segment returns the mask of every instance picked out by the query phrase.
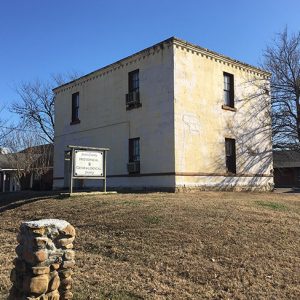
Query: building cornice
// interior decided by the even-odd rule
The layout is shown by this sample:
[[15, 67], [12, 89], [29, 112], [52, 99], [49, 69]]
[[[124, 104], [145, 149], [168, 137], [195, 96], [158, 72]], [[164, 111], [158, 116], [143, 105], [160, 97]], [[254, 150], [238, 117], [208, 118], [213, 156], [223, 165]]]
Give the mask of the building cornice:
[[244, 71], [254, 73], [260, 76], [265, 76], [263, 77], [269, 78], [271, 75], [271, 73], [259, 68], [238, 60], [229, 57], [205, 48], [199, 46], [175, 37], [173, 39], [173, 44], [178, 48], [180, 48], [202, 56], [207, 58], [212, 59], [218, 62], [232, 66], [240, 69]]
[[124, 58], [106, 66], [89, 73], [83, 76], [72, 81], [66, 83], [53, 89], [53, 92], [57, 94], [63, 91], [68, 90], [75, 86], [81, 85], [89, 81], [106, 75], [114, 71], [137, 62], [138, 61], [145, 59], [151, 55], [155, 55], [155, 54], [160, 52], [166, 45], [168, 48], [172, 45], [173, 37], [172, 37], [154, 45], [142, 50]]
[[131, 55], [106, 66], [89, 73], [79, 78], [64, 84], [53, 89], [53, 93], [57, 94], [64, 91], [72, 89], [74, 87], [79, 86], [87, 82], [106, 75], [114, 71], [137, 62], [157, 53], [164, 49], [165, 46], [169, 47], [173, 45], [176, 47], [201, 56], [232, 67], [243, 70], [243, 71], [261, 76], [267, 79], [272, 75], [270, 73], [258, 68], [237, 60], [231, 58], [213, 51], [188, 42], [181, 39], [175, 37], [171, 37], [161, 42], [140, 51]]

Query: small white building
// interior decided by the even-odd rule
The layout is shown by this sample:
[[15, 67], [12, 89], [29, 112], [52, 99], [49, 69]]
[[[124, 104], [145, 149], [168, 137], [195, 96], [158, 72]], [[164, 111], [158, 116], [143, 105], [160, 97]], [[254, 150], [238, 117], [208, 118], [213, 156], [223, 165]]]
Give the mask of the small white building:
[[[109, 148], [107, 168], [107, 183], [109, 188], [156, 189], [164, 189], [173, 191], [183, 189], [204, 189], [269, 190], [273, 189], [271, 129], [269, 85], [269, 73], [254, 67], [176, 38], [172, 37], [155, 45], [54, 89], [56, 95], [55, 110], [54, 188], [59, 189], [69, 186], [69, 167], [64, 155], [68, 145], [73, 145]], [[89, 181], [76, 183], [82, 186], [94, 185], [99, 183]], [[253, 81], [263, 83], [258, 86]]]
[[0, 193], [3, 192], [11, 192], [18, 191], [21, 189], [20, 182], [18, 175], [18, 167], [14, 162], [14, 160], [8, 158], [12, 155], [10, 154], [1, 154], [0, 152]]

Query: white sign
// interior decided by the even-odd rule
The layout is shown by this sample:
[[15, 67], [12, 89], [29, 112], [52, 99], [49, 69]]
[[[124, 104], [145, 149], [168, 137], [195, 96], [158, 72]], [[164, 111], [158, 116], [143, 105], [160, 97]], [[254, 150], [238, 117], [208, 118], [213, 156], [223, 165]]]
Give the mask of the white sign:
[[91, 151], [75, 150], [74, 161], [74, 177], [103, 177], [103, 152], [101, 151]]

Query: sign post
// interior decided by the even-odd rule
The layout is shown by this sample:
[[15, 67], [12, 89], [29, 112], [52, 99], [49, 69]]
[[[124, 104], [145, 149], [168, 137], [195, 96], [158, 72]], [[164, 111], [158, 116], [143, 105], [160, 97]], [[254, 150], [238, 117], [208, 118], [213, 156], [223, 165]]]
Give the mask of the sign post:
[[69, 145], [68, 147], [70, 150], [70, 182], [69, 186], [70, 188], [70, 196], [73, 192], [73, 186], [74, 180], [83, 179], [96, 179], [103, 180], [103, 192], [106, 192], [106, 167], [107, 153], [109, 150], [109, 148], [99, 148], [91, 147], [77, 146]]

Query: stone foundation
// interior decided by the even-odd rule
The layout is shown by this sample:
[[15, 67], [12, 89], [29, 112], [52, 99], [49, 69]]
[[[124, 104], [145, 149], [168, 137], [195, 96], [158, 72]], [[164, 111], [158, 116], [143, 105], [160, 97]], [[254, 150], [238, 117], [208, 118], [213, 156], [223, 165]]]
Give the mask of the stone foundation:
[[25, 222], [21, 224], [19, 233], [17, 239], [19, 244], [16, 248], [17, 257], [14, 261], [14, 268], [11, 273], [11, 279], [13, 286], [10, 291], [9, 300], [55, 300], [72, 299], [73, 297], [71, 290], [73, 282], [72, 276], [75, 263], [75, 254], [73, 250], [73, 242], [75, 238], [75, 228], [65, 221], [54, 219], [44, 219], [44, 220]]
[[175, 192], [176, 193], [185, 193], [194, 192], [205, 191], [224, 192], [273, 192], [274, 190], [274, 185], [266, 185], [258, 186], [252, 185], [254, 186], [248, 185], [250, 186], [180, 186], [176, 187]]

